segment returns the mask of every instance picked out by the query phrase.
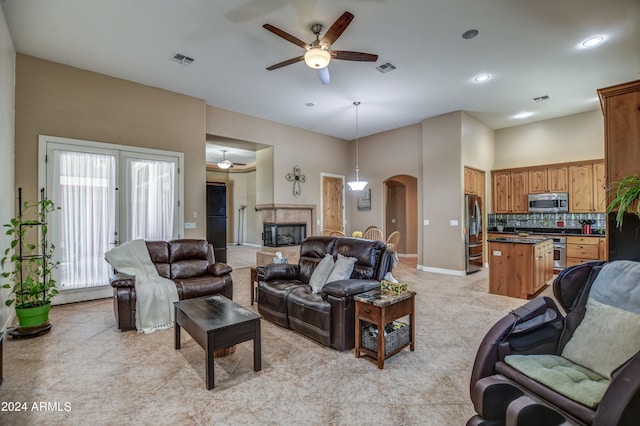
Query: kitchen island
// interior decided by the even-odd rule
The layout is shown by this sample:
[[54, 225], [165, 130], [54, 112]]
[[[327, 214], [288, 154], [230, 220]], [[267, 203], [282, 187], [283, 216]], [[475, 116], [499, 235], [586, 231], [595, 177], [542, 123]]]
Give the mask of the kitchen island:
[[489, 238], [489, 290], [490, 294], [496, 294], [527, 299], [537, 294], [553, 276], [553, 240], [549, 237], [506, 237]]

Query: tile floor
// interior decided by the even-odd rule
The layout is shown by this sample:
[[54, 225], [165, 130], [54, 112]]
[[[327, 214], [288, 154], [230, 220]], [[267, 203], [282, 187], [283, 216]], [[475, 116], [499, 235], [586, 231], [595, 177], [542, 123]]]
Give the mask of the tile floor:
[[[52, 332], [34, 339], [6, 340], [4, 347], [4, 381], [0, 388], [0, 408], [8, 409], [11, 402], [26, 403], [27, 411], [0, 411], [0, 425], [57, 424], [74, 425], [157, 424], [355, 425], [359, 424], [412, 425], [464, 425], [473, 412], [468, 393], [468, 382], [476, 350], [489, 327], [510, 310], [523, 304], [522, 300], [488, 294], [488, 274], [486, 270], [464, 277], [445, 276], [418, 271], [414, 262], [403, 260], [395, 272], [396, 277], [410, 283], [410, 289], [417, 292], [416, 352], [406, 349], [386, 361], [384, 371], [366, 358], [356, 359], [351, 351], [340, 352], [321, 346], [302, 336], [263, 320], [262, 327], [263, 367], [261, 372], [253, 372], [252, 342], [239, 345], [234, 355], [216, 359], [216, 388], [207, 392], [204, 382], [204, 351], [184, 332], [182, 350], [174, 350], [172, 329], [148, 335], [118, 331], [115, 326], [111, 299], [106, 299], [53, 307], [51, 312]], [[234, 301], [249, 307], [249, 268], [234, 269]], [[33, 404], [48, 403], [43, 411], [33, 410]]]

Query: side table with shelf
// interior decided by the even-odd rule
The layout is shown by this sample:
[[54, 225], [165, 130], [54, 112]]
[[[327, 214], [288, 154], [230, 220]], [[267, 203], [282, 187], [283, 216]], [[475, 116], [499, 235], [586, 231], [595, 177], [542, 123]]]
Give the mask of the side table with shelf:
[[[385, 293], [378, 289], [354, 296], [356, 321], [355, 328], [355, 357], [358, 358], [362, 355], [366, 355], [376, 359], [378, 368], [383, 369], [385, 360], [408, 346], [412, 352], [415, 348], [415, 292], [410, 291], [400, 294]], [[409, 341], [386, 354], [385, 346], [384, 329], [385, 325], [408, 315], [409, 319]], [[378, 330], [377, 351], [370, 350], [362, 346], [362, 321], [376, 325]]]

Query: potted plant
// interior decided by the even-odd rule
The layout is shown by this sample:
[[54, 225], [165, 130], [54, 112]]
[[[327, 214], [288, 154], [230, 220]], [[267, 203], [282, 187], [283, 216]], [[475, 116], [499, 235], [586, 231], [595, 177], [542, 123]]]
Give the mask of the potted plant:
[[497, 219], [496, 220], [496, 228], [498, 232], [503, 232], [505, 227], [507, 223], [507, 220], [503, 218], [499, 218]]
[[625, 213], [631, 213], [640, 217], [640, 175], [630, 175], [621, 180], [617, 185], [617, 187], [612, 189], [611, 192], [614, 197], [607, 207], [606, 211], [607, 213], [616, 212], [616, 224], [619, 229], [622, 229]]
[[[18, 188], [19, 212], [17, 216], [11, 219], [9, 223], [4, 225], [6, 232], [11, 238], [10, 244], [0, 261], [3, 279], [10, 281], [1, 287], [11, 289], [10, 296], [5, 303], [8, 307], [15, 303], [15, 309], [21, 328], [34, 328], [48, 326], [48, 317], [52, 299], [58, 292], [51, 272], [60, 264], [53, 259], [54, 245], [47, 240], [48, 225], [46, 221], [47, 215], [57, 209], [52, 201], [45, 199], [42, 188], [40, 201], [29, 201], [22, 203], [21, 188]], [[5, 269], [12, 263], [13, 268]]]

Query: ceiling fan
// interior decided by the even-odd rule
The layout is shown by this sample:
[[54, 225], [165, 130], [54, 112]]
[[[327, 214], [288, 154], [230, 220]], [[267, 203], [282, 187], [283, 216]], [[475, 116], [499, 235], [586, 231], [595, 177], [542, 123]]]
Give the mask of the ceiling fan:
[[311, 26], [311, 30], [316, 37], [312, 43], [308, 44], [294, 36], [280, 29], [269, 24], [264, 24], [263, 27], [282, 38], [306, 50], [305, 54], [276, 64], [266, 68], [271, 71], [304, 60], [307, 65], [311, 68], [317, 69], [318, 75], [323, 84], [328, 84], [330, 80], [329, 72], [327, 67], [331, 59], [369, 62], [373, 62], [377, 61], [378, 55], [359, 52], [336, 50], [330, 50], [331, 46], [341, 35], [346, 29], [353, 19], [354, 15], [347, 11], [338, 18], [324, 35], [321, 40], [319, 36], [322, 30], [322, 24], [316, 23]]
[[223, 155], [222, 160], [218, 161], [217, 164], [218, 168], [223, 169], [228, 169], [234, 166], [246, 166], [246, 163], [243, 163], [233, 162], [227, 159], [226, 158], [226, 154], [227, 150], [222, 150]]

